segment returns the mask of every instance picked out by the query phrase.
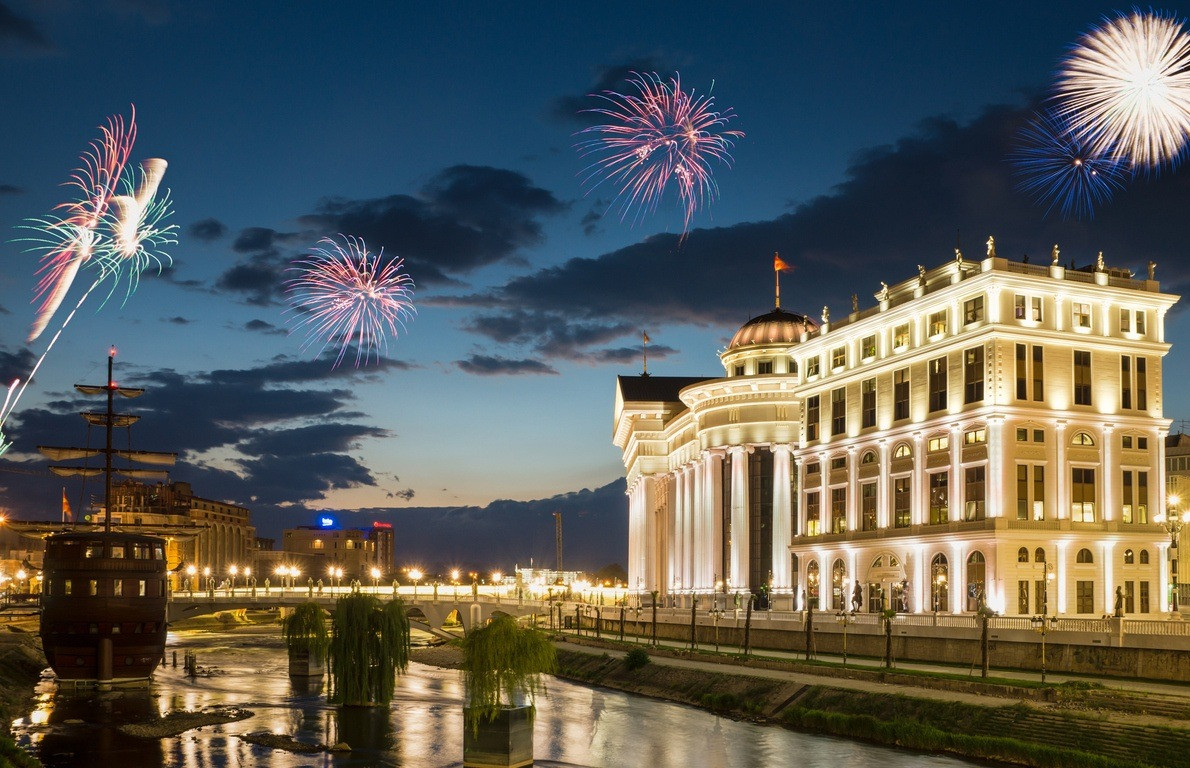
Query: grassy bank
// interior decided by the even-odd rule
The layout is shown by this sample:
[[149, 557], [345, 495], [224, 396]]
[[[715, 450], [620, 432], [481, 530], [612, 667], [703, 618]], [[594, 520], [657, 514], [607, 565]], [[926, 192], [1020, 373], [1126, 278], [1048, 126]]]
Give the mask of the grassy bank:
[[40, 672], [47, 666], [34, 627], [32, 632], [22, 627], [17, 628], [27, 631], [11, 631], [12, 625], [5, 625], [0, 631], [0, 715], [3, 719], [3, 725], [0, 729], [0, 768], [29, 768], [40, 766], [40, 762], [17, 747], [10, 737], [9, 725], [16, 717], [27, 713], [32, 690], [40, 678]]
[[746, 670], [715, 672], [649, 663], [641, 650], [625, 660], [607, 655], [559, 650], [559, 675], [573, 680], [695, 705], [735, 717], [778, 723], [799, 730], [829, 734], [905, 748], [1043, 768], [1163, 768], [1183, 765], [1190, 750], [1190, 731], [1113, 720], [1102, 713], [1079, 713], [1018, 703], [1002, 704], [1003, 700], [989, 697], [987, 706], [880, 692], [866, 692], [820, 685], [805, 686], [781, 680], [748, 676]]

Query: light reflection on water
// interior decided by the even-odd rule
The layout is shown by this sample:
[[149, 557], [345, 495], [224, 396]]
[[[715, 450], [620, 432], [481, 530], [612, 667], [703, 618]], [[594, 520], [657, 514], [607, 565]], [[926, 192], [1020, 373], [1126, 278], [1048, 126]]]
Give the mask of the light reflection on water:
[[[390, 708], [339, 708], [326, 705], [321, 686], [296, 687], [288, 677], [283, 646], [276, 631], [266, 634], [170, 633], [167, 657], [178, 651], [179, 665], [186, 649], [195, 650], [200, 665], [215, 671], [190, 681], [179, 666], [159, 668], [148, 690], [100, 695], [57, 695], [47, 688], [33, 712], [13, 725], [19, 743], [37, 754], [48, 768], [85, 765], [106, 768], [254, 768], [343, 768], [368, 767], [439, 768], [462, 766], [462, 688], [458, 672], [415, 664], [398, 682], [396, 698]], [[915, 754], [729, 720], [689, 707], [551, 680], [546, 698], [539, 700], [535, 732], [536, 765], [547, 767], [751, 768], [796, 762], [800, 768], [859, 768], [879, 764], [882, 768], [955, 767], [969, 764], [955, 759]], [[255, 714], [246, 720], [192, 730], [160, 741], [124, 736], [115, 726], [179, 710], [193, 711], [216, 706], [242, 706]], [[353, 747], [350, 753], [297, 754], [250, 744], [237, 736], [259, 731], [287, 734], [302, 742], [333, 744], [342, 740]]]

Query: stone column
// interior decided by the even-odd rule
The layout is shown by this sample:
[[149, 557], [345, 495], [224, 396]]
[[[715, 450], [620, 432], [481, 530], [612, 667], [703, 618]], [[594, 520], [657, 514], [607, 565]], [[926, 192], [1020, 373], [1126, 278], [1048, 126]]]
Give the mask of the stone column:
[[708, 551], [706, 555], [709, 570], [708, 583], [711, 589], [715, 589], [715, 581], [725, 578], [725, 566], [723, 562], [723, 539], [724, 533], [723, 516], [722, 469], [724, 453], [721, 449], [713, 449], [706, 452], [707, 494], [708, 503], [707, 532]]
[[1056, 541], [1056, 555], [1056, 596], [1051, 596], [1051, 599], [1056, 599], [1056, 609], [1058, 615], [1065, 615], [1067, 611], [1067, 597], [1068, 593], [1066, 553], [1067, 541]]
[[680, 497], [678, 490], [679, 471], [673, 470], [666, 475], [667, 514], [667, 535], [668, 551], [666, 561], [666, 571], [662, 576], [659, 588], [663, 594], [669, 594], [679, 573], [680, 561], [679, 551], [680, 541], [678, 510], [678, 501]]
[[[960, 428], [960, 424], [956, 422], [950, 425], [950, 435], [948, 481], [948, 520], [957, 521], [965, 519], [963, 476], [961, 455], [963, 434]], [[929, 503], [927, 498], [927, 508]]]
[[683, 561], [681, 579], [681, 589], [690, 589], [693, 584], [693, 563], [695, 558], [693, 531], [695, 514], [694, 501], [694, 477], [693, 466], [688, 464], [682, 468], [684, 503], [683, 528]]
[[880, 438], [879, 445], [880, 472], [877, 480], [878, 484], [877, 493], [877, 529], [891, 528], [890, 513], [892, 486], [890, 479], [891, 466], [890, 461], [891, 448], [886, 438]]
[[748, 517], [747, 450], [744, 446], [732, 446], [729, 450], [732, 459], [731, 464], [732, 475], [731, 516], [730, 576], [732, 590], [740, 590], [748, 587], [748, 567], [749, 545]]
[[[802, 536], [807, 535], [806, 499], [805, 498], [805, 481], [804, 462], [803, 457], [799, 456], [794, 459], [798, 478], [797, 488], [799, 497], [797, 535]], [[804, 584], [804, 577], [801, 577], [798, 582]]]
[[[1055, 489], [1056, 519], [1067, 519], [1071, 516], [1068, 501], [1068, 492], [1071, 476], [1070, 471], [1065, 462], [1066, 449], [1065, 440], [1065, 434], [1066, 422], [1059, 420], [1055, 426], [1055, 452], [1056, 456], [1052, 471], [1054, 476], [1049, 482], [1053, 483]], [[1063, 590], [1061, 608], [1064, 613], [1065, 597]]]
[[[1114, 449], [1113, 424], [1104, 424], [1102, 430], [1102, 443], [1103, 447], [1097, 472], [1102, 476], [1102, 481], [1097, 484], [1097, 504], [1101, 514], [1097, 515], [1096, 521], [1109, 521], [1117, 519], [1114, 492], [1114, 474], [1120, 470], [1118, 463], [1113, 460]], [[1134, 516], [1136, 512], [1136, 499], [1134, 499]]]
[[1005, 418], [999, 415], [989, 417], [987, 438], [988, 464], [985, 476], [984, 501], [987, 518], [1003, 517], [1005, 513], [1005, 494], [997, 490], [1003, 488], [1015, 488], [1016, 476], [1005, 476], [1008, 449], [1003, 437]]
[[926, 459], [924, 448], [925, 443], [921, 431], [913, 434], [914, 444], [913, 468], [912, 472], [913, 488], [911, 503], [911, 525], [920, 525], [927, 520], [927, 513], [929, 500], [927, 482], [925, 469]]
[[790, 462], [792, 450], [790, 445], [776, 444], [771, 446], [774, 461], [773, 482], [772, 559], [772, 587], [774, 592], [790, 590], [792, 584], [789, 546], [792, 542], [792, 533], [790, 485]]
[[705, 585], [704, 573], [706, 566], [705, 557], [707, 548], [705, 523], [706, 519], [705, 498], [705, 468], [702, 453], [694, 459], [691, 468], [693, 491], [693, 499], [691, 524], [692, 544], [691, 589], [703, 589]]

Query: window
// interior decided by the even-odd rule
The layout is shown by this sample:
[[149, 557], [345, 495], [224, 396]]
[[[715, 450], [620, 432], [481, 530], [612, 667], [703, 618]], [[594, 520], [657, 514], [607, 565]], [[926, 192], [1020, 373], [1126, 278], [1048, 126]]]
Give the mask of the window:
[[949, 435], [941, 435], [929, 439], [927, 443], [927, 450], [930, 452], [935, 452], [944, 451], [949, 449]]
[[312, 545], [312, 549], [320, 550], [324, 548], [324, 544], [323, 540], [319, 539], [314, 539]]
[[1120, 396], [1122, 409], [1132, 409], [1132, 381], [1131, 366], [1132, 358], [1128, 355], [1121, 355], [1121, 366], [1120, 379], [1121, 391]]
[[1076, 555], [1076, 562], [1079, 564], [1093, 564], [1094, 560], [1092, 552], [1087, 548], [1081, 548]]
[[928, 321], [928, 334], [931, 338], [937, 336], [947, 333], [947, 312], [943, 310], [929, 314]]
[[1091, 304], [1082, 302], [1072, 302], [1072, 326], [1076, 329], [1091, 329]]
[[123, 559], [125, 556], [125, 547], [122, 545], [112, 545], [111, 550], [111, 558], [116, 559]]
[[1030, 382], [1032, 383], [1032, 399], [1039, 402], [1044, 400], [1044, 363], [1043, 346], [1033, 344], [1031, 356], [1028, 345], [1022, 344], [1015, 344], [1016, 382], [1016, 395], [1018, 400], [1029, 400]]
[[910, 382], [908, 367], [894, 371], [893, 375], [894, 387], [894, 420], [899, 421], [909, 417]]
[[903, 349], [908, 347], [910, 343], [910, 325], [907, 323], [898, 325], [894, 328], [893, 341], [893, 347], [898, 350]]
[[1084, 431], [1081, 431], [1074, 434], [1071, 444], [1075, 446], [1094, 446], [1095, 444], [1094, 438], [1088, 433]]
[[1143, 335], [1146, 333], [1146, 314], [1145, 310], [1136, 310], [1135, 317], [1135, 333]]
[[846, 392], [845, 388], [841, 387], [831, 391], [831, 435], [838, 436], [845, 434], [846, 430]]
[[869, 450], [862, 454], [860, 463], [863, 465], [872, 464], [876, 463], [877, 457], [874, 451]]
[[1139, 585], [1140, 591], [1140, 613], [1149, 613], [1150, 608], [1149, 581], [1140, 581]]
[[1128, 565], [1132, 565], [1135, 561], [1135, 557], [1134, 553], [1132, 549], [1125, 549], [1123, 556], [1123, 560], [1124, 564]]
[[876, 337], [874, 334], [861, 338], [861, 359], [867, 360], [875, 357], [877, 348], [876, 341]]
[[1072, 500], [1071, 517], [1074, 522], [1095, 522], [1095, 470], [1091, 468], [1073, 467], [1072, 471], [1072, 483], [1071, 492]]
[[1120, 331], [1126, 333], [1132, 331], [1132, 311], [1124, 308], [1120, 308], [1119, 313], [1119, 317]]
[[898, 459], [912, 456], [912, 450], [908, 443], [901, 443], [894, 449], [893, 458]]
[[806, 399], [806, 439], [810, 441], [817, 440], [819, 435], [820, 401], [820, 396], [814, 395]]
[[1121, 514], [1123, 523], [1148, 524], [1148, 471], [1135, 471], [1125, 469], [1123, 473]]
[[984, 318], [984, 296], [977, 296], [964, 302], [964, 324], [969, 324], [982, 321]]
[[816, 462], [811, 462], [806, 465], [807, 469], [806, 468], [807, 475], [815, 475], [821, 473], [821, 467], [819, 462], [815, 461]]
[[970, 404], [982, 402], [984, 398], [984, 351], [982, 347], [976, 347], [964, 351], [964, 404]]
[[1018, 550], [1018, 563], [1029, 563], [1029, 550], [1025, 547], [1020, 547]]
[[874, 531], [877, 527], [877, 485], [874, 481], [860, 485], [861, 515], [861, 531]]
[[1094, 614], [1094, 582], [1089, 580], [1079, 580], [1076, 585], [1077, 605], [1077, 613], [1084, 614]]
[[1029, 296], [1016, 294], [1014, 298], [1014, 315], [1015, 319], [1036, 322], [1042, 322], [1042, 299], [1038, 296]]
[[762, 360], [757, 362], [757, 374], [773, 374], [773, 360]]
[[946, 356], [930, 360], [927, 365], [928, 375], [929, 405], [929, 411], [934, 412], [947, 409], [947, 361]]
[[1016, 438], [1018, 442], [1028, 442], [1045, 443], [1044, 429], [1031, 429], [1023, 427], [1019, 427], [1016, 431]]
[[1149, 554], [1146, 549], [1142, 549], [1139, 553], [1139, 560], [1140, 564], [1145, 565], [1149, 564]]
[[820, 492], [807, 492], [806, 499], [807, 521], [808, 535], [815, 536], [820, 534]]
[[1045, 490], [1044, 485], [1044, 466], [1038, 465], [1018, 464], [1016, 472], [1017, 512], [1017, 520], [1045, 520], [1044, 507]]
[[[1132, 409], [1134, 401], [1136, 410], [1147, 410], [1147, 365], [1146, 358], [1121, 355], [1121, 364], [1120, 380], [1121, 390], [1121, 409]], [[1135, 400], [1132, 398], [1135, 391]]]
[[911, 477], [893, 479], [894, 501], [894, 527], [899, 528], [909, 527], [911, 519], [910, 505], [911, 501]]
[[63, 583], [63, 594], [68, 596], [72, 594], [72, 590], [73, 584], [72, 579], [65, 579]]
[[948, 472], [940, 472], [928, 475], [929, 497], [930, 524], [934, 525], [943, 524], [949, 521], [948, 498]]
[[1141, 335], [1146, 334], [1146, 314], [1145, 310], [1133, 310], [1122, 308], [1119, 310], [1120, 326], [1120, 331], [1126, 333], [1130, 333], [1134, 332]]
[[831, 364], [832, 370], [836, 370], [844, 368], [846, 364], [846, 347], [841, 346], [831, 350]]
[[1044, 548], [1038, 546], [1034, 553], [1034, 558], [1035, 562], [1040, 563], [1046, 563], [1046, 556]]
[[835, 457], [830, 460], [830, 468], [832, 471], [837, 470], [846, 470], [846, 456], [838, 456], [840, 457]]
[[820, 371], [820, 359], [817, 355], [806, 360], [806, 373], [807, 377], [814, 377], [819, 375]]
[[831, 529], [832, 533], [839, 534], [846, 532], [846, 489], [843, 487], [831, 489]]
[[876, 378], [871, 378], [861, 381], [861, 428], [870, 428], [876, 426]]
[[985, 507], [986, 471], [984, 465], [964, 468], [964, 488], [965, 492], [964, 505], [964, 521], [980, 521], [985, 519]]
[[982, 444], [986, 443], [986, 429], [981, 427], [964, 432], [964, 442], [967, 446]]
[[745, 366], [742, 364], [738, 364], [734, 366], [734, 376], [743, 376], [745, 373]]

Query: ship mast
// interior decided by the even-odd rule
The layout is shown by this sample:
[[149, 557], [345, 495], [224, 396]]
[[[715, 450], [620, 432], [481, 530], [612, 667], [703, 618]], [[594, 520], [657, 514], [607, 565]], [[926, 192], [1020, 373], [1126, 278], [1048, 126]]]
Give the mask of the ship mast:
[[87, 395], [106, 393], [106, 409], [104, 413], [84, 412], [80, 414], [90, 425], [105, 427], [106, 436], [105, 449], [39, 446], [37, 451], [54, 460], [89, 458], [102, 452], [105, 457], [103, 470], [88, 467], [50, 466], [50, 470], [60, 476], [78, 475], [91, 476], [104, 472], [105, 478], [104, 509], [104, 533], [110, 533], [112, 510], [112, 472], [135, 478], [162, 478], [169, 474], [164, 470], [153, 470], [113, 467], [113, 457], [117, 455], [132, 461], [162, 466], [173, 466], [177, 457], [176, 453], [124, 450], [113, 448], [113, 431], [115, 427], [127, 427], [139, 420], [139, 416], [117, 413], [114, 409], [114, 398], [116, 394], [129, 398], [139, 397], [146, 391], [142, 388], [119, 387], [114, 380], [113, 369], [116, 348], [112, 347], [109, 351], [107, 366], [107, 381], [105, 385], [74, 385], [78, 391]]

